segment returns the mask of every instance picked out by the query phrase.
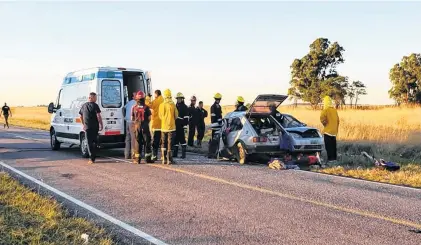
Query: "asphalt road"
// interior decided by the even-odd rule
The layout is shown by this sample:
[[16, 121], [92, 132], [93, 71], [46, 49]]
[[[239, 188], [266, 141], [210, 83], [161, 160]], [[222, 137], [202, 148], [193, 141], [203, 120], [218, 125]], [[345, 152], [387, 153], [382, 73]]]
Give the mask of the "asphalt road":
[[103, 152], [95, 165], [88, 165], [86, 159], [81, 159], [77, 150], [64, 147], [59, 152], [50, 151], [48, 132], [12, 128], [8, 130], [0, 129], [0, 161], [5, 163], [120, 220], [169, 244], [371, 244], [421, 244], [421, 235], [415, 231], [421, 230], [421, 190], [394, 186], [293, 170], [276, 171], [263, 166], [241, 166], [235, 163], [213, 161], [199, 155], [189, 154], [186, 160], [172, 166], [165, 166], [160, 164], [136, 165], [125, 162], [121, 150], [108, 150]]

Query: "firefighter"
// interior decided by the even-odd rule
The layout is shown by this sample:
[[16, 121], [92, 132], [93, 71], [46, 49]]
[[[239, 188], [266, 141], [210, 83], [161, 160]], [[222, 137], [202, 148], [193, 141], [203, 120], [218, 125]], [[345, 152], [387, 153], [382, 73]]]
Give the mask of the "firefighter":
[[160, 104], [159, 109], [159, 117], [161, 120], [161, 144], [162, 164], [170, 164], [174, 163], [172, 155], [172, 136], [175, 130], [176, 130], [175, 121], [178, 116], [178, 112], [176, 107], [172, 99], [171, 91], [167, 88], [164, 92], [164, 102]]
[[191, 147], [193, 147], [195, 133], [198, 126], [198, 112], [196, 108], [196, 97], [194, 96], [192, 96], [190, 100], [191, 102], [191, 103], [188, 109], [189, 113], [189, 124], [188, 141], [187, 145]]
[[238, 96], [237, 98], [236, 107], [235, 111], [247, 111], [248, 108], [244, 105], [244, 101], [245, 102], [243, 97], [242, 96]]
[[152, 157], [153, 161], [158, 160], [158, 150], [160, 146], [161, 134], [161, 120], [159, 117], [159, 108], [161, 104], [162, 104], [164, 100], [161, 94], [161, 90], [155, 90], [154, 95], [154, 100], [150, 102], [147, 101], [147, 105], [151, 108], [152, 112], [152, 121], [151, 125], [153, 137], [152, 149], [153, 149], [152, 153]]
[[[214, 97], [215, 101], [213, 105], [212, 105], [210, 109], [211, 111], [211, 123], [217, 123], [222, 124], [222, 109], [220, 105], [220, 102], [222, 98], [222, 96], [220, 93], [216, 93]], [[216, 131], [212, 130], [212, 140]]]
[[197, 146], [200, 147], [201, 147], [201, 143], [204, 136], [205, 128], [205, 119], [208, 115], [208, 113], [203, 107], [203, 103], [204, 102], [200, 101], [198, 107], [196, 108], [197, 118], [197, 129], [198, 133], [197, 138]]
[[183, 160], [186, 156], [186, 146], [187, 146], [186, 142], [185, 133], [187, 130], [187, 126], [189, 117], [188, 112], [188, 107], [185, 105], [184, 100], [184, 95], [180, 92], [178, 92], [176, 97], [177, 101], [176, 108], [177, 106], [178, 116], [176, 119], [176, 129], [174, 147], [174, 152], [172, 156], [177, 157], [178, 153], [178, 149], [181, 145], [182, 153], [181, 157]]
[[133, 149], [134, 153], [133, 163], [140, 164], [142, 155], [142, 149], [145, 148], [145, 158], [147, 163], [153, 163], [151, 149], [151, 136], [149, 127], [149, 123], [151, 118], [151, 111], [149, 107], [145, 103], [145, 94], [140, 90], [136, 95], [136, 104], [132, 108], [132, 114], [131, 112], [132, 117], [133, 127], [134, 145]]

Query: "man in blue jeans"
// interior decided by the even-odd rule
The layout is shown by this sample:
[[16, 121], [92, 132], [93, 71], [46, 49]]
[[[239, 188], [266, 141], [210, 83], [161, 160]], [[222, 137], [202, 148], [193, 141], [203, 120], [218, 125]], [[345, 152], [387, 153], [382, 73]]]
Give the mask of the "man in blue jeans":
[[125, 117], [126, 126], [125, 151], [125, 159], [132, 159], [133, 150], [132, 149], [132, 139], [131, 130], [133, 125], [131, 119], [131, 112], [132, 108], [136, 103], [136, 101], [134, 100], [136, 93], [137, 92], [133, 92], [132, 97], [132, 98], [123, 108], [123, 113]]

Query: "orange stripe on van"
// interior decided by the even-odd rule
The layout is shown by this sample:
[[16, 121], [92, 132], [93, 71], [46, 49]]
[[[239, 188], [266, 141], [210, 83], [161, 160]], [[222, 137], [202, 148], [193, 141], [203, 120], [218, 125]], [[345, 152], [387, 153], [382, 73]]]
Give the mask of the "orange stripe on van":
[[80, 118], [76, 118], [75, 122], [76, 120], [76, 123], [81, 123], [81, 119]]
[[120, 135], [120, 131], [105, 131], [104, 135]]

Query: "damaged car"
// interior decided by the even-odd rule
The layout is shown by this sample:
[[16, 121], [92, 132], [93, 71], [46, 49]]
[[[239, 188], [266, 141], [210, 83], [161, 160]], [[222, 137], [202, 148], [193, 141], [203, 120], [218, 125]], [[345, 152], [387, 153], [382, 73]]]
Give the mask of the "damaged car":
[[315, 128], [309, 127], [291, 115], [281, 113], [276, 109], [289, 97], [285, 95], [269, 94], [258, 95], [247, 111], [239, 112], [231, 112], [225, 115], [221, 124], [212, 124], [211, 127], [219, 132], [212, 141], [219, 143], [217, 151], [218, 157], [234, 159], [242, 165], [250, 161], [259, 161], [263, 159], [278, 158], [285, 156], [285, 154], [296, 155], [308, 155], [320, 153], [324, 147], [324, 142], [321, 133]]

